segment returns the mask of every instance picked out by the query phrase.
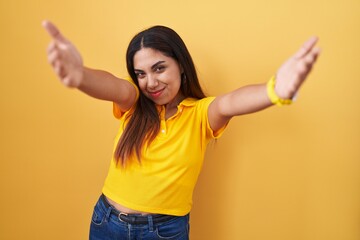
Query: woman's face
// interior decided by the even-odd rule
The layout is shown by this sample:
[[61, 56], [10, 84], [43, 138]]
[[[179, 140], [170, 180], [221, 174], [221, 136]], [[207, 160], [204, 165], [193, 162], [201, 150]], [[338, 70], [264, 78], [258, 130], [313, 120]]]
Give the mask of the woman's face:
[[170, 57], [166, 56], [161, 52], [150, 48], [141, 48], [134, 56], [134, 70], [138, 80], [140, 89], [144, 95], [158, 105], [165, 105], [171, 103], [178, 104], [178, 101], [181, 96], [180, 88], [181, 82], [181, 70], [177, 61]]

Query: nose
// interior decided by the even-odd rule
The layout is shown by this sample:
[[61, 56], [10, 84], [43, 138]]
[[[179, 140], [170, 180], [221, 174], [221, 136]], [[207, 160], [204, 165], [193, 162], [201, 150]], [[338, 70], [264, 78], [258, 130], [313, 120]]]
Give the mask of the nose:
[[158, 85], [159, 84], [158, 81], [154, 75], [149, 74], [147, 77], [147, 87], [151, 89], [155, 89]]

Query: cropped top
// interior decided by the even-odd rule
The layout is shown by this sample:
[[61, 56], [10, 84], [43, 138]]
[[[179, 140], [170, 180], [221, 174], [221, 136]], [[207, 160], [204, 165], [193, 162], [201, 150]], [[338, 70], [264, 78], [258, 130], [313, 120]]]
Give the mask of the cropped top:
[[[159, 133], [153, 142], [142, 149], [141, 162], [140, 164], [136, 157], [128, 159], [125, 167], [117, 164], [113, 158], [110, 164], [109, 170], [102, 190], [103, 194], [118, 203], [128, 208], [144, 212], [182, 216], [190, 212], [192, 205], [192, 199], [193, 191], [202, 167], [206, 147], [210, 140], [219, 137], [223, 132], [226, 126], [216, 132], [212, 131], [208, 119], [208, 107], [215, 98], [213, 97], [207, 97], [199, 100], [192, 98], [185, 99], [178, 105], [176, 114], [165, 121], [165, 106], [157, 106], [161, 120]], [[115, 117], [120, 120], [120, 127], [114, 141], [114, 150], [126, 126], [125, 120], [127, 115], [132, 113], [131, 109], [124, 113], [114, 104], [113, 112]]]

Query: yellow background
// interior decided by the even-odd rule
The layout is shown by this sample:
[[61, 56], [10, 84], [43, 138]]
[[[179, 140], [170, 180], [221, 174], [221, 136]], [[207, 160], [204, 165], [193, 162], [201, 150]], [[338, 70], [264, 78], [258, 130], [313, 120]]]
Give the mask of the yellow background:
[[54, 21], [66, 36], [73, 41], [81, 52], [87, 66], [107, 70], [119, 76], [126, 74], [125, 51], [130, 38], [140, 30], [156, 24], [166, 25], [175, 29], [184, 39], [194, 59], [203, 85], [209, 95], [217, 95], [247, 84], [265, 82], [290, 55], [294, 53], [309, 36], [316, 35], [320, 37], [320, 45], [323, 51], [315, 68], [300, 93], [298, 101], [291, 107], [274, 107], [262, 112], [233, 119], [221, 139], [209, 145], [203, 170], [196, 188], [191, 219], [191, 238], [197, 240], [228, 240], [232, 239], [261, 240], [360, 240], [360, 0], [302, 0], [242, 1], [232, 0], [210, 1], [203, 0], [113, 1], [91, 1], [77, 0], [48, 1], [0, 0], [1, 43], [0, 48], [0, 107], [1, 111], [0, 168], [0, 239], [87, 239], [92, 209], [99, 195], [110, 162], [112, 142], [119, 124], [111, 114], [112, 103], [95, 100], [75, 90], [68, 90], [59, 83], [47, 62], [46, 49], [49, 39], [40, 22], [45, 18]]

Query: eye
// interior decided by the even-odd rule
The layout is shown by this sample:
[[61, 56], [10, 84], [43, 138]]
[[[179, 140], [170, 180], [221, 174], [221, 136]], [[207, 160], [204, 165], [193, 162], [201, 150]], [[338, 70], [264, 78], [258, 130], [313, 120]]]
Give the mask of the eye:
[[135, 76], [136, 75], [138, 79], [144, 78], [145, 76], [146, 75], [142, 72], [135, 72]]
[[163, 66], [159, 66], [157, 67], [156, 67], [155, 71], [159, 73], [159, 72], [163, 72], [165, 69], [165, 67]]

